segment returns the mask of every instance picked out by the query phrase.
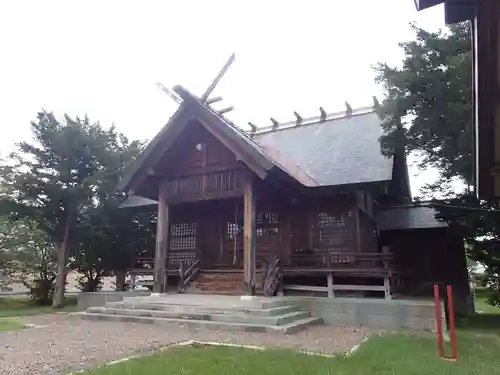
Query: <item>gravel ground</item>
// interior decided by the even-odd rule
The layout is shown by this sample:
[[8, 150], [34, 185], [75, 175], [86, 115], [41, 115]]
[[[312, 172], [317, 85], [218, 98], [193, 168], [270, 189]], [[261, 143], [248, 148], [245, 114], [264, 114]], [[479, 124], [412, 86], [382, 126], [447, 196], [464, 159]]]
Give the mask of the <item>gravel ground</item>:
[[21, 331], [0, 333], [0, 375], [51, 375], [64, 374], [128, 356], [134, 353], [147, 353], [159, 347], [192, 339], [203, 341], [211, 341], [253, 345], [289, 347], [325, 353], [345, 352], [357, 344], [370, 333], [367, 329], [320, 326], [311, 327], [309, 330], [290, 335], [219, 331], [202, 329], [189, 329], [176, 324], [157, 326], [127, 323], [82, 321], [77, 317], [60, 314], [37, 316], [25, 319], [25, 323], [37, 325]]

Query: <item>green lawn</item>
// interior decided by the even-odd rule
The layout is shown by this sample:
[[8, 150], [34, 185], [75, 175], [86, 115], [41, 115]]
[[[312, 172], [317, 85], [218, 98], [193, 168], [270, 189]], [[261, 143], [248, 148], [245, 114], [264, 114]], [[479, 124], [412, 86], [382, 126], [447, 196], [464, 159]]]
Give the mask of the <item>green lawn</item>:
[[487, 314], [500, 315], [500, 307], [496, 306], [491, 306], [491, 305], [487, 303], [487, 296], [477, 295], [475, 299], [475, 308], [477, 312], [483, 314]]
[[343, 375], [419, 375], [423, 374], [444, 375], [488, 375], [500, 372], [500, 335], [486, 334], [465, 331], [459, 333], [459, 362], [451, 363], [438, 358], [436, 339], [432, 334], [416, 335], [393, 334], [372, 338], [362, 345], [356, 353], [348, 358], [341, 357], [327, 358], [302, 354], [286, 350], [271, 350], [261, 351], [241, 348], [201, 346], [169, 349], [161, 353], [91, 370], [81, 375], [138, 375], [142, 374], [155, 375], [171, 374], [194, 375], [222, 375], [226, 374], [243, 375], [283, 375], [287, 374], [316, 375], [336, 374]]
[[25, 328], [25, 325], [21, 322], [17, 320], [13, 319], [2, 319], [4, 318], [0, 319], [0, 332], [2, 332], [18, 330]]
[[54, 310], [49, 306], [40, 306], [36, 305], [30, 300], [26, 297], [0, 297], [0, 318], [7, 317], [22, 316], [26, 316], [40, 314], [44, 314], [51, 313], [55, 311], [70, 311], [75, 309], [76, 304], [77, 300], [73, 297], [69, 297], [66, 299], [65, 306], [62, 310]]

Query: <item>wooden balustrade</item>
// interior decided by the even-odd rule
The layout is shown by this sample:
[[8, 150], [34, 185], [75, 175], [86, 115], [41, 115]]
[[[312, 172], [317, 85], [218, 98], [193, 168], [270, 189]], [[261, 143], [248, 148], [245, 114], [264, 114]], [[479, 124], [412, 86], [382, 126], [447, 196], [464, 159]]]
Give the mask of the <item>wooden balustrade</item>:
[[183, 264], [182, 262], [180, 263], [179, 272], [179, 282], [178, 293], [184, 293], [187, 288], [192, 281], [198, 276], [199, 272], [199, 266], [198, 268], [200, 261], [198, 260], [191, 264], [191, 266], [186, 269], [185, 269]]
[[280, 266], [280, 260], [279, 256], [276, 256], [266, 269], [266, 275], [264, 280], [264, 284], [263, 291], [265, 296], [273, 296], [276, 292], [279, 286], [282, 281], [282, 278]]
[[194, 201], [204, 199], [220, 198], [226, 196], [242, 195], [242, 186], [243, 176], [241, 171], [237, 170], [226, 170], [216, 172], [194, 175], [180, 178], [167, 182], [166, 187], [167, 196], [170, 202], [174, 201]]
[[[142, 257], [136, 259], [132, 268], [138, 270], [153, 270], [155, 261], [155, 259], [151, 257]], [[173, 259], [169, 259], [168, 265], [167, 269], [172, 270], [178, 270], [181, 262], [185, 266], [190, 266], [193, 264], [198, 264], [199, 261], [195, 259], [192, 259], [192, 262], [188, 260], [189, 261], [183, 260], [179, 261], [175, 258]]]
[[336, 251], [326, 252], [324, 250], [312, 251], [307, 251], [303, 250], [292, 254], [287, 264], [288, 267], [297, 268], [339, 269], [380, 269], [381, 271], [390, 272], [391, 268], [392, 254], [386, 253], [371, 253], [349, 252], [334, 252]]

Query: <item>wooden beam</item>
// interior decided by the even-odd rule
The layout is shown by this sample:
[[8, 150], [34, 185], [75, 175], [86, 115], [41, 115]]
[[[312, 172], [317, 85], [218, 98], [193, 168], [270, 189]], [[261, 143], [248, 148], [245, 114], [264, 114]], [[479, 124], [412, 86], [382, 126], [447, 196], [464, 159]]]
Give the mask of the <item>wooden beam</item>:
[[284, 284], [283, 287], [284, 290], [292, 290], [311, 291], [324, 292], [328, 292], [328, 287], [321, 286], [317, 286], [297, 285], [290, 285]]
[[229, 106], [229, 107], [219, 110], [218, 113], [220, 115], [222, 115], [231, 111], [235, 109], [234, 108], [233, 106]]
[[160, 183], [159, 190], [159, 195], [156, 237], [155, 257], [154, 270], [154, 279], [153, 292], [158, 293], [165, 293], [167, 290], [167, 280], [166, 273], [168, 261], [168, 246], [169, 224], [169, 209], [166, 198], [166, 182], [165, 180]]
[[218, 96], [219, 97], [214, 97], [206, 100], [205, 104], [208, 105], [212, 104], [216, 102], [218, 102], [222, 100], [222, 97]]
[[344, 291], [379, 291], [383, 292], [386, 288], [382, 285], [333, 285], [333, 290]]
[[245, 291], [247, 295], [254, 295], [255, 291], [256, 277], [255, 273], [256, 251], [256, 205], [255, 192], [253, 186], [253, 179], [251, 175], [249, 175], [245, 182], [244, 189], [244, 279]]
[[325, 121], [327, 117], [327, 113], [326, 112], [323, 108], [324, 107], [321, 107], [319, 108], [320, 112], [320, 117], [321, 121]]
[[290, 285], [284, 284], [282, 289], [289, 290], [314, 291], [321, 292], [330, 292], [330, 290], [335, 291], [335, 290], [340, 291], [377, 291], [384, 292], [385, 288], [381, 285], [342, 285], [334, 284], [330, 287], [319, 286], [297, 285]]
[[234, 61], [235, 59], [235, 53], [233, 53], [228, 60], [221, 70], [212, 82], [205, 92], [200, 98], [203, 103], [205, 103], [210, 95], [217, 85], [218, 83], [227, 71]]
[[296, 117], [296, 125], [300, 125], [303, 121], [302, 115], [301, 117], [298, 113], [298, 112], [295, 111], [293, 112], [295, 117]]

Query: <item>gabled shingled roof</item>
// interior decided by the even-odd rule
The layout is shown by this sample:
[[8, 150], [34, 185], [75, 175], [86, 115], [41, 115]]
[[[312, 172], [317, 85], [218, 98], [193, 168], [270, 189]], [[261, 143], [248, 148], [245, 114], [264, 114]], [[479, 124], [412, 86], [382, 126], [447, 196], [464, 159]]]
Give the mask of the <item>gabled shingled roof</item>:
[[382, 155], [380, 151], [379, 139], [382, 133], [379, 116], [372, 110], [366, 110], [350, 117], [342, 117], [313, 122], [308, 124], [293, 126], [257, 133], [254, 138], [272, 155], [279, 153], [284, 158], [288, 159], [290, 164], [295, 164], [312, 178], [321, 186], [327, 186], [388, 181], [392, 179], [393, 160]]
[[251, 136], [201, 102], [199, 99], [180, 86], [173, 89], [181, 98], [183, 102], [177, 112], [152, 141], [144, 152], [129, 170], [119, 185], [120, 190], [129, 191], [135, 180], [142, 181], [141, 171], [154, 149], [165, 148], [165, 142], [172, 141], [175, 133], [176, 117], [185, 118], [178, 123], [184, 127], [188, 122], [186, 117], [197, 118], [213, 131], [217, 131], [240, 148], [243, 154], [252, 157], [248, 161], [254, 164], [255, 172], [263, 178], [272, 171], [280, 173], [286, 179], [304, 187], [334, 186], [388, 181], [392, 179], [393, 159], [384, 157], [380, 152], [379, 139], [381, 134], [380, 119], [372, 109], [359, 110], [347, 117], [340, 113], [322, 120], [318, 118], [306, 120], [296, 126], [288, 124], [272, 130], [261, 130]]
[[151, 168], [147, 161], [154, 153], [165, 149], [165, 144], [174, 140], [180, 129], [188, 125], [191, 119], [197, 119], [211, 132], [217, 133], [232, 145], [237, 147], [242, 154], [238, 155], [247, 166], [263, 179], [270, 172], [281, 173], [289, 182], [298, 183], [303, 186], [310, 187], [318, 186], [315, 180], [300, 170], [300, 168], [293, 164], [287, 167], [284, 158], [278, 160], [257, 142], [225, 118], [206, 106], [196, 97], [181, 86], [177, 86], [173, 89], [181, 98], [182, 102], [176, 112], [168, 122], [153, 139], [137, 160], [127, 170], [124, 177], [117, 186], [118, 190], [128, 192], [144, 181], [144, 168]]

